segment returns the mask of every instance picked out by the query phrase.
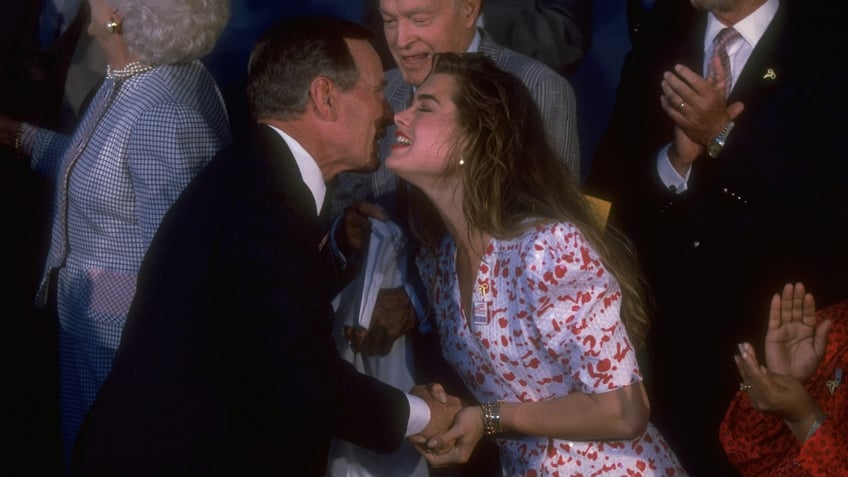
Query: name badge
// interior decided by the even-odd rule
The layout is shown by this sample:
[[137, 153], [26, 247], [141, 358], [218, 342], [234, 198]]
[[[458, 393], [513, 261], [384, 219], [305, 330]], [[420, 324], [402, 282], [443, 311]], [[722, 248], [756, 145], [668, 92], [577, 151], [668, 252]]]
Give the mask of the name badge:
[[474, 317], [473, 322], [476, 325], [484, 325], [488, 324], [489, 320], [489, 302], [480, 300], [478, 301], [474, 301], [473, 306], [473, 313]]

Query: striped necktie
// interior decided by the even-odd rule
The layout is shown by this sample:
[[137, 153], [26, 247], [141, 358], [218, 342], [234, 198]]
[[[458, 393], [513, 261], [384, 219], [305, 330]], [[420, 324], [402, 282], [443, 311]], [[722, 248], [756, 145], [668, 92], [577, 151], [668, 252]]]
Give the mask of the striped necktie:
[[736, 39], [742, 37], [733, 27], [725, 27], [714, 37], [712, 54], [707, 65], [707, 78], [715, 77], [717, 74], [713, 66], [717, 58], [720, 63], [725, 76], [725, 89], [726, 95], [729, 95], [732, 88], [733, 78], [730, 61], [727, 51], [727, 46], [733, 43]]

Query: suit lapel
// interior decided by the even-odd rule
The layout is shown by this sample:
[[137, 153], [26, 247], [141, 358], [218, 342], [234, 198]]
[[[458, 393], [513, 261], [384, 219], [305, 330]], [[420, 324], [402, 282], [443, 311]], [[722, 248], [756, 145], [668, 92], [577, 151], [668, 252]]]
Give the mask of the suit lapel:
[[295, 206], [313, 221], [317, 217], [319, 212], [316, 207], [312, 194], [304, 182], [302, 176], [292, 153], [287, 144], [277, 132], [268, 126], [262, 125], [256, 131], [255, 137], [257, 148], [268, 163], [273, 174], [278, 175], [278, 180], [282, 183], [284, 188], [292, 192], [289, 195], [296, 201]]
[[782, 2], [773, 20], [756, 46], [741, 73], [733, 90], [728, 98], [728, 102], [741, 101], [751, 102], [768, 95], [785, 75], [795, 74], [789, 71], [794, 40], [792, 32], [786, 23], [786, 8]]
[[301, 174], [290, 148], [278, 133], [269, 127], [263, 126], [258, 130], [257, 145], [262, 154], [271, 164], [271, 170], [273, 174], [278, 174], [283, 188], [289, 192], [285, 195], [293, 200], [290, 207], [294, 208], [305, 226], [305, 230], [290, 231], [290, 233], [304, 234], [304, 239], [314, 242], [314, 250], [318, 255], [325, 274], [330, 277], [337, 277], [337, 271], [334, 258], [331, 249], [327, 246], [330, 221], [328, 217], [329, 201], [326, 197], [320, 212], [316, 208], [312, 193], [303, 181]]

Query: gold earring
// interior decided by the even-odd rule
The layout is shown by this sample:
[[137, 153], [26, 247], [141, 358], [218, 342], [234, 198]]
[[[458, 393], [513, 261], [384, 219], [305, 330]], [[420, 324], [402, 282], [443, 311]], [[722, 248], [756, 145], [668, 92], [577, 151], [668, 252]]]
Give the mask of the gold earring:
[[465, 159], [461, 157], [458, 163], [461, 166], [463, 166], [465, 162], [464, 160]]
[[107, 30], [111, 33], [115, 34], [120, 33], [121, 28], [121, 24], [117, 22], [112, 18], [111, 18], [109, 22], [106, 25]]

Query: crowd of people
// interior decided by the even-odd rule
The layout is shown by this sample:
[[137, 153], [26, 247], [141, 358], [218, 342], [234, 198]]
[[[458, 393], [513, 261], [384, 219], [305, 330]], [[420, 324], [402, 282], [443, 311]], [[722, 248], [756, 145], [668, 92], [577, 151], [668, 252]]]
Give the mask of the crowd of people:
[[[587, 108], [567, 80], [588, 49], [591, 3], [582, 0], [507, 2], [475, 0], [365, 0], [361, 3], [305, 2], [289, 10], [274, 2], [226, 0], [33, 0], [8, 11], [18, 24], [0, 39], [9, 88], [21, 87], [22, 99], [0, 100], [0, 182], [7, 203], [19, 195], [9, 261], [18, 282], [4, 294], [24, 350], [34, 358], [11, 376], [21, 385], [18, 461], [38, 473], [69, 476], [238, 475], [485, 477], [580, 475], [703, 476], [840, 475], [848, 465], [845, 322], [848, 312], [848, 158], [838, 139], [848, 127], [841, 66], [823, 55], [838, 39], [837, 25], [818, 4], [793, 0], [666, 0], [623, 2], [631, 16], [631, 49], [625, 56], [610, 123], [590, 161], [580, 157], [578, 115]], [[376, 247], [386, 226], [399, 233], [391, 280], [374, 287], [366, 323], [339, 320], [337, 309], [359, 307], [362, 296], [339, 293], [386, 259]], [[102, 73], [83, 82], [81, 68]]]

